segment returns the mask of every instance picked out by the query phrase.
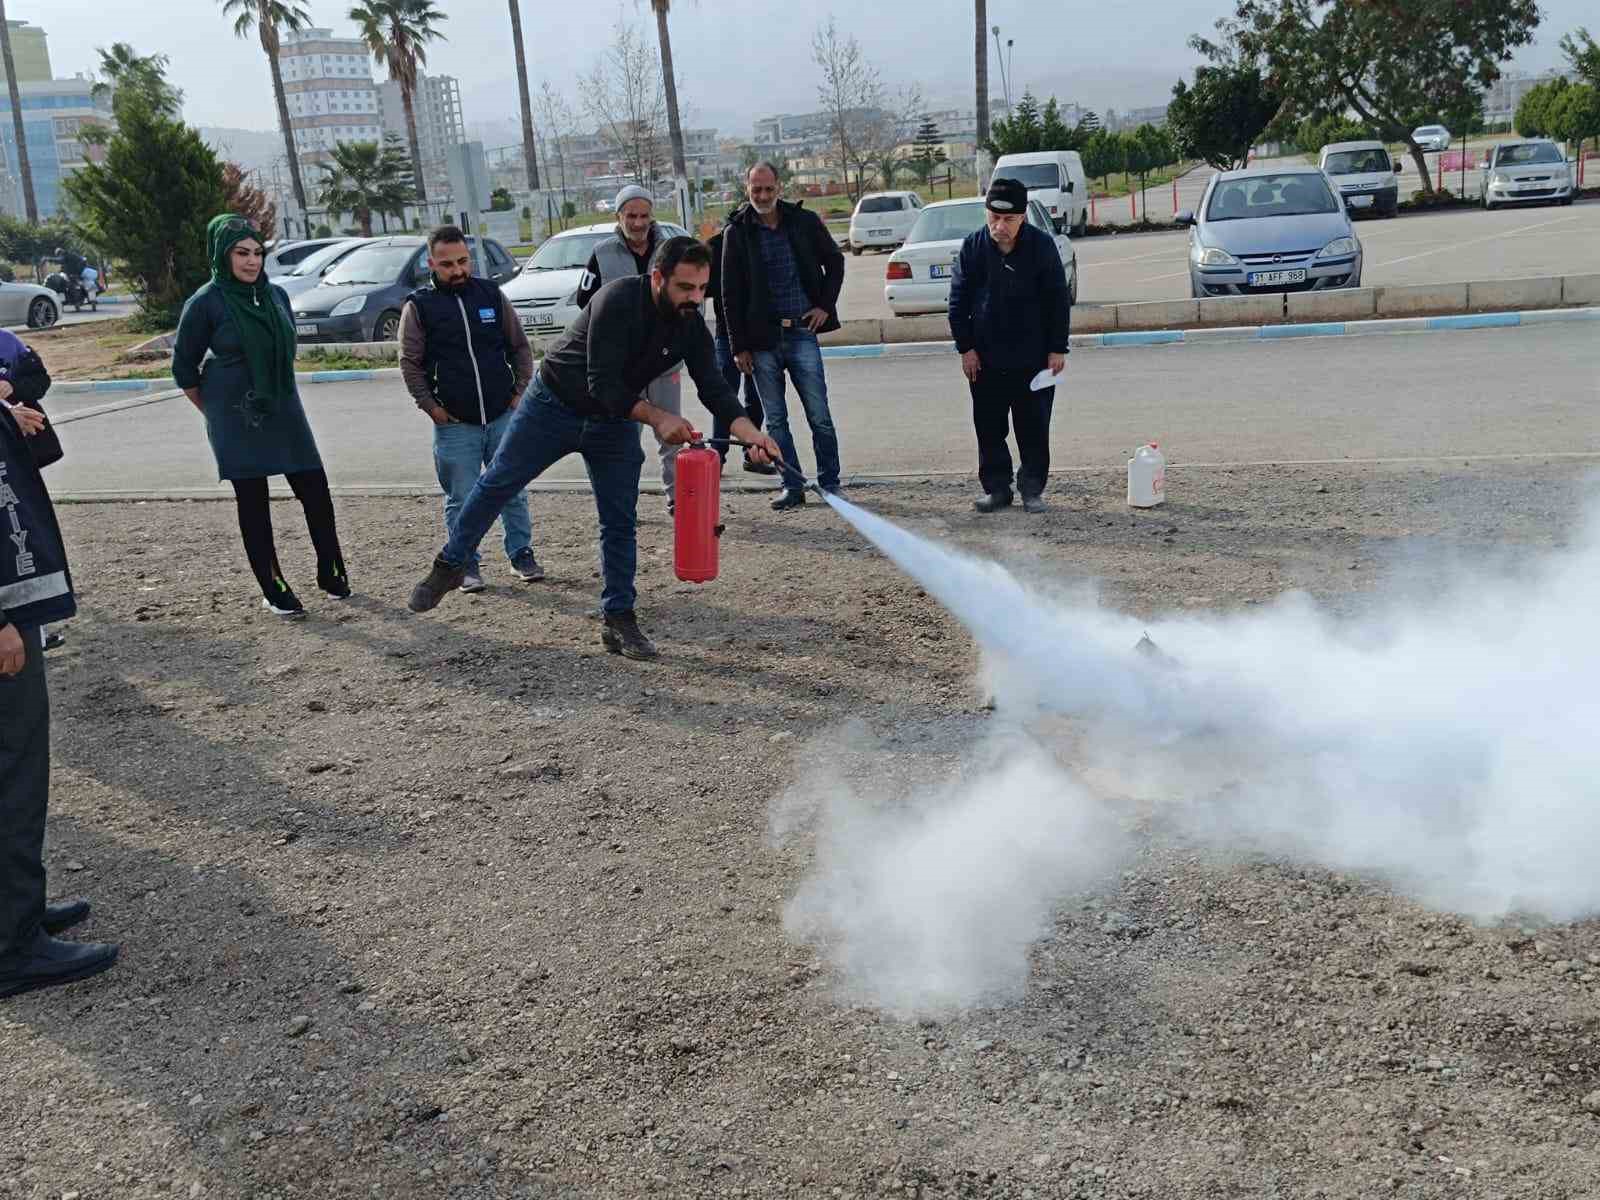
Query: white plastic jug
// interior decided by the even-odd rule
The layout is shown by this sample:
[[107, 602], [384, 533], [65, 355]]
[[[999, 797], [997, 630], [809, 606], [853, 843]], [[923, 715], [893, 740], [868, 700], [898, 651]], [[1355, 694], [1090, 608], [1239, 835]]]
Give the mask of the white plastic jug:
[[1162, 504], [1165, 498], [1165, 459], [1154, 442], [1139, 448], [1128, 461], [1127, 503], [1131, 506], [1146, 508]]

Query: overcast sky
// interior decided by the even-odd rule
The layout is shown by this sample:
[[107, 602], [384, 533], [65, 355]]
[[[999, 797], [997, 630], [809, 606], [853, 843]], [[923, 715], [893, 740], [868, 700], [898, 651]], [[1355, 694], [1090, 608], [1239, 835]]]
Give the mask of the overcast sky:
[[[1205, 31], [1233, 4], [1227, 0], [1142, 0], [1133, 21], [1119, 3], [1068, 5], [1061, 0], [988, 0], [989, 19], [1015, 40], [1013, 96], [1025, 86], [1100, 110], [1164, 103], [1173, 80], [1193, 69], [1194, 56], [1183, 43], [1188, 34]], [[90, 70], [99, 62], [95, 49], [123, 40], [142, 53], [167, 53], [174, 82], [185, 91], [185, 117], [191, 124], [269, 130], [276, 126], [267, 67], [258, 42], [235, 39], [215, 0], [7, 0], [8, 15], [45, 27], [57, 76]], [[690, 121], [744, 137], [759, 115], [816, 108], [815, 71], [808, 54], [812, 29], [830, 13], [826, 3], [796, 4], [789, 0], [676, 0], [671, 17], [674, 52]], [[842, 30], [853, 33], [891, 86], [917, 81], [929, 102], [972, 102], [972, 8], [970, 0], [881, 0], [833, 6]], [[516, 121], [517, 106], [506, 0], [441, 0], [449, 41], [433, 47], [429, 70], [459, 77], [467, 122]], [[619, 18], [640, 22], [655, 42], [648, 4], [629, 0], [622, 5], [521, 0], [532, 86], [547, 78], [577, 103], [576, 72], [592, 63]], [[1559, 36], [1585, 20], [1600, 27], [1592, 0], [1546, 0], [1541, 35], [1516, 64], [1532, 71], [1559, 63]], [[349, 35], [348, 0], [307, 0], [313, 21]], [[991, 92], [998, 97], [1002, 86], [991, 55]], [[552, 6], [560, 11], [560, 24], [541, 17]]]

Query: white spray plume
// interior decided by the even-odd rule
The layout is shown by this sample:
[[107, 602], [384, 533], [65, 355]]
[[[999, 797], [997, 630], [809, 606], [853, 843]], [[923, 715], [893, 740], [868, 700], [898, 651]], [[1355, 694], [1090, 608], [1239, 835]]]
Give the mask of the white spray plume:
[[[1301, 595], [1246, 613], [1139, 621], [1099, 607], [1049, 602], [1004, 569], [915, 536], [853, 505], [830, 498], [838, 512], [967, 626], [983, 651], [1002, 715], [1045, 711], [1073, 716], [1080, 733], [1075, 766], [1107, 790], [1164, 805], [1184, 830], [1222, 850], [1262, 850], [1335, 869], [1371, 872], [1426, 903], [1484, 919], [1515, 911], [1566, 921], [1600, 911], [1600, 625], [1592, 614], [1600, 588], [1600, 523], [1592, 521], [1573, 546], [1493, 574], [1458, 572], [1438, 579], [1432, 597], [1373, 608], [1358, 621], [1338, 621]], [[827, 942], [853, 985], [899, 1009], [961, 1005], [1016, 988], [1026, 974], [1026, 943], [1044, 931], [1053, 906], [1102, 868], [1118, 866], [1104, 801], [1038, 753], [990, 767], [908, 814], [877, 816], [843, 784], [822, 810], [817, 866], [790, 910], [792, 932]], [[1132, 648], [1146, 629], [1175, 662], [1139, 655]]]

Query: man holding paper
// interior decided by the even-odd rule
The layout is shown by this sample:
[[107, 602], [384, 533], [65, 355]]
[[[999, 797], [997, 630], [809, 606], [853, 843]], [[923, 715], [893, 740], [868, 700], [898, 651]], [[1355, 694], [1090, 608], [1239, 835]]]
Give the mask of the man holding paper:
[[1014, 480], [1027, 513], [1046, 511], [1042, 496], [1049, 470], [1049, 427], [1055, 389], [1067, 355], [1071, 304], [1062, 261], [1052, 238], [1026, 222], [1028, 198], [1025, 186], [1012, 178], [994, 178], [986, 196], [986, 227], [966, 236], [955, 265], [948, 305], [949, 322], [971, 394], [979, 454], [979, 480], [984, 494], [973, 505], [980, 513], [992, 513], [1013, 503], [1013, 465], [1006, 438], [1014, 430], [1021, 463]]

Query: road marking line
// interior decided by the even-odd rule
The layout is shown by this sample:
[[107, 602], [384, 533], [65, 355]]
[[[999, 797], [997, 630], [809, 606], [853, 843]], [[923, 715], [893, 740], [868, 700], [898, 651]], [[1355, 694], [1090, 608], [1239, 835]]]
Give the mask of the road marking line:
[[1583, 219], [1583, 216], [1568, 216], [1510, 231], [1500, 231], [1481, 237], [1438, 247], [1434, 249], [1372, 265], [1372, 269], [1379, 269], [1436, 254], [1457, 251], [1468, 246], [1513, 236], [1532, 230]]

